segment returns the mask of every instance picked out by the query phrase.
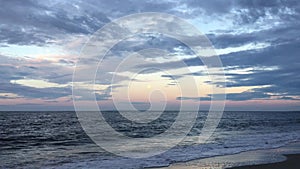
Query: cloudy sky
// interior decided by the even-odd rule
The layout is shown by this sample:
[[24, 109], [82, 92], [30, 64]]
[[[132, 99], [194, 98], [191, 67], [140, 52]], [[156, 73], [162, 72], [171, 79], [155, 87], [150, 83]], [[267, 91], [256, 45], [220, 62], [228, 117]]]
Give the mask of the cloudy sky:
[[[127, 1], [73, 0], [68, 1], [48, 0], [41, 1], [19, 0], [1, 0], [0, 13], [0, 110], [73, 110], [72, 91], [72, 78], [75, 66], [80, 57], [80, 53], [84, 45], [94, 33], [105, 25], [121, 17], [136, 13], [151, 12], [161, 12], [177, 16], [192, 24], [208, 37], [220, 58], [223, 65], [226, 77], [226, 91], [227, 95], [226, 110], [300, 110], [300, 61], [299, 57], [300, 49], [300, 2], [296, 0], [275, 0], [271, 1], [257, 0], [245, 0], [229, 1], [216, 0], [204, 1], [192, 0], [188, 1], [178, 0]], [[93, 92], [99, 105], [106, 109], [113, 109], [113, 100], [120, 105], [126, 105], [131, 102], [136, 108], [144, 108], [149, 106], [149, 102], [161, 102], [160, 98], [165, 98], [169, 105], [174, 108], [182, 102], [186, 102], [191, 105], [201, 105], [199, 109], [205, 109], [209, 107], [212, 94], [212, 86], [224, 88], [219, 82], [210, 80], [205, 66], [185, 44], [161, 34], [149, 33], [134, 36], [126, 39], [112, 47], [110, 51], [102, 62], [95, 78], [95, 85], [81, 84], [85, 92]], [[186, 91], [184, 95], [180, 91], [180, 86], [184, 88], [188, 87], [190, 78], [194, 79], [198, 91]], [[87, 106], [92, 100], [76, 97]], [[143, 71], [136, 73], [137, 67], [144, 67]], [[88, 62], [100, 62], [95, 58]], [[117, 70], [121, 63], [126, 65]]]

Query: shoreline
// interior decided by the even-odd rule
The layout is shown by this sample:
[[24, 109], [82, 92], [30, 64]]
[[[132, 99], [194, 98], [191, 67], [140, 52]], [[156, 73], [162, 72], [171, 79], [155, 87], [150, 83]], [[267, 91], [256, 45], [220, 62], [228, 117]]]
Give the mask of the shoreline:
[[286, 168], [291, 169], [297, 169], [299, 168], [300, 158], [300, 154], [287, 154], [289, 155], [284, 155], [287, 159], [281, 162], [271, 163], [267, 164], [253, 165], [243, 166], [230, 168], [233, 169], [282, 169]]
[[227, 168], [236, 169], [264, 169], [290, 168], [299, 166], [300, 162], [300, 141], [292, 142], [288, 144], [278, 148], [267, 149], [263, 149], [247, 151], [235, 154], [229, 155], [218, 156], [200, 159], [197, 159], [185, 162], [174, 163], [167, 167], [159, 167], [155, 169], [212, 169], [210, 168], [219, 169]]

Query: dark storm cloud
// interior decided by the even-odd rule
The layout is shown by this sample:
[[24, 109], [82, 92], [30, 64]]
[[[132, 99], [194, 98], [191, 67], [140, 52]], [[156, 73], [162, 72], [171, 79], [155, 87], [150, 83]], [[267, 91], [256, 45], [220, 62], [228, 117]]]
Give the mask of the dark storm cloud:
[[263, 66], [278, 66], [280, 69], [292, 71], [297, 71], [299, 67], [300, 61], [299, 62], [300, 42], [300, 38], [299, 40], [295, 40], [288, 43], [273, 45], [263, 49], [253, 50], [231, 53], [226, 55], [222, 55], [221, 58], [223, 65], [228, 66], [240, 66], [244, 67]]
[[241, 11], [239, 14], [240, 23], [246, 24], [253, 23], [267, 15], [276, 16], [280, 17], [282, 19], [286, 19], [290, 18], [291, 19], [295, 17], [297, 15], [290, 15], [287, 11], [283, 11], [284, 8], [288, 8], [297, 12], [299, 12], [300, 10], [300, 5], [299, 1], [295, 0], [276, 0], [272, 1], [256, 0], [250, 0], [252, 1], [246, 0], [241, 0], [237, 2], [237, 6], [241, 8], [242, 9], [249, 9], [246, 11]]
[[101, 93], [102, 94], [97, 93], [95, 94], [96, 96], [96, 100], [99, 101], [107, 100], [111, 100], [112, 94], [111, 96], [111, 92], [113, 92], [116, 88], [123, 87], [123, 85], [113, 85], [109, 86], [105, 89], [100, 91]]
[[[230, 93], [226, 94], [226, 100], [237, 101], [243, 101], [257, 99], [269, 99], [270, 95], [261, 92], [245, 91], [247, 92], [237, 93]], [[218, 100], [220, 94], [213, 94], [215, 95], [210, 95], [207, 97], [177, 97], [177, 100], [186, 100], [203, 101], [211, 101], [213, 96], [217, 98], [213, 100]]]
[[86, 89], [82, 89], [79, 91], [83, 94], [82, 95], [75, 99], [77, 100], [92, 101], [94, 100], [99, 101], [101, 101], [111, 100], [112, 96], [111, 92], [112, 92], [118, 88], [124, 86], [122, 85], [111, 85], [102, 90], [93, 91], [93, 90]]
[[72, 79], [73, 67], [62, 66], [52, 62], [44, 60], [45, 61], [37, 61], [28, 59], [20, 58], [16, 58], [8, 57], [0, 55], [0, 61], [1, 59], [0, 68], [0, 82], [4, 83], [8, 83], [12, 80], [17, 80], [26, 78], [29, 79], [45, 79], [49, 82], [51, 82], [61, 84], [65, 84], [69, 82], [71, 82]]
[[[198, 18], [200, 15], [215, 16], [220, 19], [224, 15], [229, 14], [233, 23], [240, 28], [243, 28], [246, 32], [238, 33], [233, 30], [223, 30], [223, 33], [209, 34], [208, 36], [212, 41], [213, 45], [219, 48], [237, 47], [249, 44], [265, 43], [270, 45], [269, 47], [262, 49], [249, 50], [232, 53], [220, 56], [225, 68], [234, 67], [238, 70], [242, 68], [247, 68], [260, 69], [244, 74], [232, 73], [227, 75], [229, 87], [246, 86], [261, 86], [268, 85], [268, 87], [254, 89], [254, 91], [237, 94], [229, 94], [229, 100], [249, 100], [255, 98], [269, 98], [277, 93], [283, 95], [282, 99], [287, 99], [295, 100], [291, 96], [300, 96], [299, 89], [300, 84], [299, 79], [300, 69], [299, 57], [300, 49], [300, 41], [298, 37], [300, 36], [299, 22], [300, 16], [300, 2], [295, 0], [285, 1], [270, 1], [255, 0], [251, 1], [247, 0], [233, 1], [215, 1], [183, 1], [179, 4], [183, 5], [186, 4], [189, 11], [193, 11], [191, 15]], [[169, 62], [145, 65], [141, 65], [141, 67], [156, 67], [164, 69], [169, 69], [180, 68], [180, 63], [184, 62], [188, 66], [199, 66], [203, 64], [199, 58], [195, 58]], [[261, 68], [275, 67], [274, 70], [261, 70]], [[175, 13], [180, 13], [174, 7], [171, 11]], [[256, 28], [249, 28], [256, 23]], [[278, 22], [278, 25], [274, 25], [274, 22]], [[203, 75], [199, 71], [197, 75]], [[253, 31], [246, 31], [248, 28]]]
[[207, 75], [207, 72], [195, 72], [191, 73], [187, 73], [183, 75], [194, 76], [203, 76]]
[[[168, 54], [173, 54], [176, 52], [180, 52], [178, 51], [179, 49], [182, 54], [193, 54], [192, 50], [186, 45], [178, 40], [158, 33], [144, 33], [142, 34], [134, 35], [134, 36], [127, 39], [122, 40], [122, 41], [111, 48], [109, 54], [111, 55], [123, 57], [125, 55], [123, 54], [128, 55], [128, 52], [137, 52], [141, 55], [147, 58], [154, 58], [161, 57], [165, 58], [172, 57], [174, 56], [168, 56]], [[194, 40], [198, 38], [191, 39], [193, 38], [186, 40], [189, 42], [196, 41]], [[156, 49], [154, 50], [150, 50], [152, 49]], [[146, 51], [142, 51], [145, 50], [146, 49]]]
[[204, 13], [205, 15], [222, 14], [230, 12], [230, 10], [234, 7], [234, 3], [232, 1], [214, 0], [207, 1], [191, 0], [187, 1], [181, 0], [180, 3], [182, 5], [187, 5], [187, 9], [193, 11], [193, 15], [195, 15]]
[[[252, 43], [266, 42], [272, 45], [289, 42], [295, 40], [300, 33], [299, 29], [300, 25], [298, 21], [299, 21], [300, 17], [300, 1], [289, 0], [285, 1], [281, 1], [273, 0], [275, 1], [252, 0], [244, 0], [242, 1], [236, 1], [234, 6], [231, 5], [232, 9], [236, 8], [238, 9], [236, 15], [233, 19], [234, 23], [236, 23], [239, 28], [244, 28], [244, 30], [251, 30], [253, 25], [257, 22], [262, 22], [255, 27], [255, 31], [241, 33], [237, 33], [234, 29], [230, 30], [223, 30], [216, 34], [208, 34], [208, 36], [216, 48], [236, 47], [247, 44]], [[277, 21], [277, 25], [273, 24]]]
[[[49, 82], [55, 82], [59, 84], [66, 84], [71, 81], [71, 75], [72, 70], [65, 67], [55, 65], [48, 62], [40, 62], [36, 63], [32, 61], [24, 59], [19, 59], [2, 56], [0, 55], [1, 62], [0, 65], [0, 93], [11, 93], [16, 94], [21, 97], [32, 98], [54, 99], [57, 98], [71, 95], [71, 86], [61, 87], [36, 88], [15, 83], [13, 82], [16, 80], [33, 79], [37, 80], [38, 79], [42, 80], [45, 79]], [[69, 70], [70, 74], [67, 73]]]
[[57, 2], [47, 1], [21, 0], [23, 1], [13, 0], [9, 1], [1, 0], [0, 19], [1, 42], [3, 43], [24, 45], [31, 44], [42, 45], [52, 40], [63, 37], [67, 34], [90, 34], [101, 28], [105, 24], [116, 18], [131, 14], [142, 12], [167, 12], [177, 5], [173, 2], [147, 1], [128, 0], [120, 1], [101, 1], [97, 0], [77, 1], [72, 1]]
[[167, 78], [171, 80], [172, 80], [178, 79], [184, 76], [180, 75], [161, 75], [161, 77]]
[[218, 35], [212, 34], [208, 35], [209, 39], [211, 40], [215, 47], [219, 48], [236, 47], [249, 43], [257, 42], [258, 41], [258, 37], [252, 33], [246, 33], [242, 34], [238, 34], [240, 35], [232, 34], [224, 34]]
[[106, 14], [113, 18], [116, 18], [131, 14], [143, 12], [166, 12], [177, 6], [177, 2], [168, 1], [148, 0], [149, 1], [131, 0], [114, 1], [98, 0], [87, 0], [80, 4], [81, 5], [88, 8], [92, 10], [100, 10], [104, 12]]
[[[300, 41], [292, 41], [292, 42], [274, 46], [271, 46], [262, 50], [256, 50], [241, 52], [239, 52], [221, 56], [222, 61], [224, 66], [236, 66], [237, 73], [227, 74], [227, 81], [228, 79], [227, 87], [250, 86], [259, 86], [268, 85], [268, 87], [253, 89], [257, 92], [264, 93], [279, 93], [283, 96], [300, 96], [300, 90], [299, 88], [300, 84], [300, 59], [299, 61], [300, 53]], [[238, 71], [239, 68], [250, 68], [254, 69], [246, 74], [239, 74]], [[271, 67], [271, 70], [263, 70], [263, 67]], [[285, 97], [286, 100], [290, 97]]]
[[[264, 93], [266, 91], [264, 90], [261, 91], [257, 90], [255, 91], [248, 91], [240, 93], [230, 93], [226, 94], [226, 100], [235, 101], [240, 101], [255, 100], [260, 99], [265, 100], [269, 100], [271, 96], [275, 96], [277, 97], [276, 100], [300, 100], [300, 99], [294, 98], [289, 96], [285, 96], [279, 95], [281, 96], [276, 95], [272, 95]], [[203, 101], [211, 101], [213, 95], [210, 95], [206, 97], [178, 97], [175, 99], [180, 100], [184, 100]], [[218, 97], [219, 94], [216, 94], [213, 96]], [[219, 99], [215, 99], [213, 100], [217, 100]]]
[[12, 27], [8, 25], [1, 25], [0, 28], [0, 42], [3, 43], [11, 44], [26, 45], [39, 45], [37, 46], [44, 45], [48, 40], [52, 39], [51, 35], [48, 35], [40, 31], [37, 31], [32, 29], [28, 29], [26, 30], [19, 27]]
[[1, 62], [0, 65], [0, 83], [8, 83], [12, 80], [22, 79], [26, 76], [28, 76], [32, 75], [32, 68], [31, 68], [27, 66], [21, 67], [23, 68], [18, 67], [22, 62], [22, 60], [20, 59], [16, 59], [3, 56], [0, 55]]
[[98, 101], [111, 100], [112, 95], [108, 94], [100, 94], [96, 93], [95, 96], [96, 96], [96, 100]]
[[[230, 100], [245, 100], [267, 98], [280, 94], [282, 100], [295, 100], [292, 96], [299, 96], [300, 76], [299, 63], [300, 43], [300, 23], [300, 0], [275, 0], [271, 1], [255, 0], [224, 1], [220, 0], [200, 1], [196, 0], [186, 1], [134, 1], [130, 0], [122, 1], [100, 1], [96, 0], [63, 2], [20, 0], [0, 0], [0, 45], [12, 44], [23, 45], [43, 45], [54, 42], [53, 40], [61, 39], [65, 36], [77, 34], [90, 34], [97, 30], [112, 19], [139, 12], [166, 12], [191, 19], [195, 18], [210, 17], [215, 20], [229, 21], [234, 24], [232, 30], [225, 30], [221, 28], [218, 32], [213, 30], [208, 36], [216, 48], [237, 47], [248, 44], [266, 43], [271, 45], [264, 49], [241, 51], [220, 56], [226, 69], [232, 67], [237, 69], [237, 73], [227, 74], [228, 87], [245, 86], [257, 86], [268, 85], [268, 87], [254, 89], [252, 91], [227, 95]], [[51, 99], [69, 95], [71, 93], [69, 88], [51, 88], [39, 89], [16, 84], [12, 85], [9, 81], [27, 78], [32, 79], [43, 79], [60, 84], [66, 84], [72, 80], [72, 70], [64, 66], [58, 66], [46, 61], [35, 63], [10, 58], [2, 57], [0, 71], [0, 92], [13, 93], [26, 97]], [[175, 41], [163, 37], [145, 36], [145, 44], [137, 45], [132, 41], [118, 44], [114, 47], [113, 54], [122, 56], [120, 51], [137, 51], [151, 47], [156, 47], [172, 52], [178, 52], [173, 48], [185, 46]], [[152, 67], [166, 69], [175, 69], [184, 66], [200, 66], [204, 64], [196, 57], [191, 59], [146, 65], [139, 65], [143, 67]], [[277, 67], [273, 70], [254, 70], [245, 74], [238, 74], [239, 68], [257, 68], [269, 67]], [[106, 100], [111, 97], [110, 92], [102, 90], [102, 94], [97, 94], [97, 100]], [[66, 59], [60, 59], [59, 64], [72, 65], [75, 63]], [[186, 74], [187, 75], [202, 76], [202, 72]], [[181, 54], [192, 55], [191, 51], [183, 50]], [[241, 28], [243, 32], [235, 32], [234, 27]], [[109, 84], [105, 81], [100, 83]], [[181, 11], [182, 7], [187, 9]], [[278, 25], [273, 24], [278, 21]]]
[[281, 9], [289, 8], [298, 12], [300, 11], [299, 8], [300, 4], [298, 0], [274, 0], [270, 1], [260, 0], [241, 0], [231, 1], [217, 0], [203, 1], [193, 0], [185, 1], [183, 0], [179, 2], [182, 5], [186, 5], [189, 11], [193, 11], [191, 16], [203, 15], [217, 17], [214, 19], [220, 19], [221, 16], [227, 14], [233, 14], [235, 18], [235, 23], [240, 24], [246, 24], [253, 23], [257, 21], [262, 18], [266, 17], [268, 15], [272, 15], [282, 17], [280, 18], [285, 19], [291, 16]]
[[240, 24], [252, 23], [267, 15], [274, 15], [274, 17], [279, 17], [285, 20], [291, 20], [296, 21], [300, 16], [292, 14], [287, 11], [281, 10], [286, 7], [294, 12], [298, 13], [300, 10], [298, 1], [273, 1], [269, 2], [256, 0], [250, 1], [245, 0], [235, 1], [223, 1], [219, 0], [207, 1], [195, 1], [197, 0], [176, 2], [174, 1], [139, 1], [135, 0], [115, 1], [101, 1], [95, 0], [64, 2], [38, 1], [25, 0], [21, 1], [13, 0], [8, 1], [2, 0], [1, 3], [0, 16], [1, 24], [0, 28], [1, 32], [1, 42], [4, 43], [25, 45], [26, 44], [38, 44], [40, 45], [65, 34], [87, 34], [92, 33], [100, 28], [111, 19], [139, 12], [165, 12], [173, 14], [178, 14], [182, 13], [178, 7], [186, 5], [189, 12], [194, 11], [191, 16], [196, 17], [203, 15], [209, 16], [216, 14], [220, 15], [234, 12], [237, 16], [233, 16], [235, 21]]
[[0, 42], [3, 43], [25, 45], [35, 44], [42, 45], [53, 39], [60, 38], [66, 34], [87, 34], [92, 33], [103, 26], [106, 23], [110, 21], [104, 14], [98, 11], [94, 11], [86, 10], [84, 14], [72, 5], [74, 4], [54, 5], [46, 1], [32, 1], [28, 0], [20, 1], [15, 0], [9, 1], [1, 0], [0, 17], [0, 29], [1, 35]]
[[31, 98], [52, 99], [56, 99], [61, 97], [68, 96], [71, 94], [71, 87], [59, 87], [61, 88], [55, 87], [41, 88], [37, 88], [26, 86], [20, 85], [20, 84], [3, 83], [0, 87], [0, 93], [7, 93], [7, 92], [11, 93], [16, 94], [20, 97]]
[[218, 48], [238, 47], [243, 45], [250, 44], [250, 43], [255, 44], [260, 42], [267, 43], [273, 45], [275, 45], [283, 43], [288, 43], [297, 39], [297, 37], [300, 33], [299, 26], [300, 28], [300, 23], [298, 22], [288, 22], [277, 27], [276, 27], [265, 30], [257, 31], [250, 33], [240, 33], [242, 34], [231, 33], [217, 34], [219, 35], [213, 34], [208, 34], [209, 39], [210, 39], [215, 47]]
[[[233, 72], [236, 70], [236, 73], [226, 73], [227, 79], [227, 87], [254, 86], [269, 86], [266, 87], [254, 89], [255, 92], [250, 94], [241, 92], [240, 97], [230, 96], [233, 101], [235, 97], [243, 100], [250, 97], [259, 98], [258, 96], [265, 96], [267, 99], [269, 96], [273, 96], [276, 94], [267, 95], [264, 93], [280, 93], [286, 101], [291, 96], [299, 96], [300, 92], [299, 88], [300, 84], [300, 62], [299, 58], [300, 48], [300, 41], [295, 34], [294, 36], [288, 36], [287, 38], [291, 39], [289, 42], [281, 43], [267, 47], [268, 48], [244, 51], [232, 53], [220, 56], [225, 70]], [[195, 57], [196, 58], [186, 59], [179, 61], [167, 62], [154, 65], [147, 65], [153, 67], [158, 67], [164, 69], [180, 68], [180, 63], [183, 62], [190, 66], [198, 66], [203, 64], [199, 58]], [[247, 74], [240, 74], [238, 70], [242, 68], [249, 68], [252, 70], [247, 72]], [[207, 75], [202, 72], [198, 72], [199, 75]]]

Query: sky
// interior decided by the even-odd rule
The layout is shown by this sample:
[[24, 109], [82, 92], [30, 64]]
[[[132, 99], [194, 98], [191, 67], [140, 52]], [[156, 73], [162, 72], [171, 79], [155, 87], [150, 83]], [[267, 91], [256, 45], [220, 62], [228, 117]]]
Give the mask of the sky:
[[[176, 109], [182, 101], [191, 106], [200, 104], [200, 109], [205, 110], [211, 105], [212, 87], [224, 88], [226, 92], [226, 105], [225, 110], [242, 111], [253, 110], [300, 110], [300, 61], [299, 57], [300, 49], [300, 2], [296, 0], [238, 0], [234, 1], [216, 0], [205, 1], [191, 0], [187, 1], [179, 0], [160, 0], [142, 1], [124, 0], [120, 1], [78, 0], [63, 1], [55, 0], [34, 1], [30, 0], [0, 0], [1, 4], [0, 11], [0, 110], [4, 111], [11, 110], [74, 110], [72, 91], [74, 69], [78, 63], [83, 48], [96, 31], [100, 29], [105, 25], [119, 18], [132, 14], [147, 12], [158, 12], [170, 14], [182, 18], [194, 26], [208, 38], [222, 62], [226, 80], [226, 87], [210, 79], [207, 72], [207, 68], [191, 50], [188, 46], [177, 40], [161, 34], [153, 33], [140, 34], [130, 37], [115, 45], [100, 63], [97, 57], [89, 60], [89, 62], [99, 63], [94, 85], [85, 83], [79, 84], [85, 92], [94, 92], [98, 104], [103, 110], [115, 109], [114, 102], [126, 110], [126, 105], [132, 105], [137, 109], [147, 109], [153, 103], [167, 102], [170, 109]], [[82, 103], [88, 106], [93, 99], [83, 99], [79, 96], [74, 96]], [[192, 88], [189, 79], [193, 79], [197, 92]], [[137, 72], [137, 67], [143, 67], [143, 71]]]

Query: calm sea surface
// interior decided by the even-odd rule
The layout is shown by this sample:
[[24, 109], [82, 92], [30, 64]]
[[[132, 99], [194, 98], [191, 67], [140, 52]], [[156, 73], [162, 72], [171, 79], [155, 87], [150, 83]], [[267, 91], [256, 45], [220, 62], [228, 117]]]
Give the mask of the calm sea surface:
[[[244, 151], [258, 149], [279, 147], [291, 142], [300, 141], [300, 112], [224, 112], [223, 117], [218, 127], [215, 132], [205, 144], [198, 144], [191, 139], [200, 134], [203, 125], [206, 118], [207, 112], [199, 112], [195, 125], [184, 141], [170, 150], [160, 155], [142, 159], [133, 159], [116, 156], [103, 150], [94, 144], [90, 138], [85, 134], [78, 121], [75, 112], [0, 112], [0, 168], [125, 168], [123, 169], [161, 166], [165, 166], [172, 163], [219, 155], [232, 154]], [[164, 132], [171, 126], [178, 112], [166, 112], [159, 119], [152, 123], [148, 124], [134, 124], [123, 118], [117, 116], [118, 112], [104, 112], [105, 116], [111, 125], [116, 131], [120, 132], [129, 137], [138, 138], [151, 137]], [[130, 147], [126, 147], [126, 151], [130, 151]]]

